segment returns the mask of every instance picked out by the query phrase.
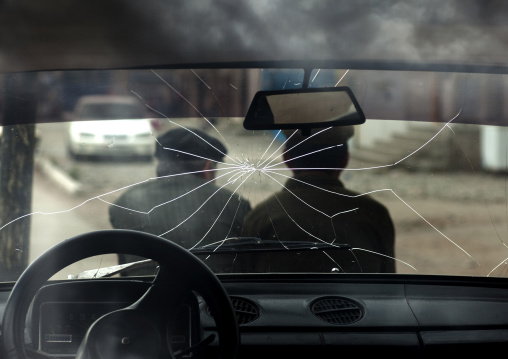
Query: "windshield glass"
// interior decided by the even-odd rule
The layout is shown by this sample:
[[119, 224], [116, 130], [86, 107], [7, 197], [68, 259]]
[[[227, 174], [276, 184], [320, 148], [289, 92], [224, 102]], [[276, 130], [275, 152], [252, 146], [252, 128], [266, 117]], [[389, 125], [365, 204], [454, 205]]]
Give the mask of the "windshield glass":
[[[305, 135], [298, 130], [245, 130], [241, 124], [256, 91], [303, 88], [306, 77], [302, 69], [251, 69], [192, 69], [168, 70], [62, 71], [5, 75], [0, 80], [3, 85], [0, 101], [2, 124], [0, 176], [0, 272], [3, 280], [15, 280], [29, 263], [54, 244], [87, 231], [116, 228], [145, 231], [175, 242], [194, 252], [217, 273], [382, 273], [505, 276], [508, 233], [506, 123], [507, 108], [503, 101], [508, 78], [498, 74], [314, 69], [308, 77], [308, 88], [347, 86], [351, 89], [367, 119], [363, 125], [318, 128]], [[114, 253], [82, 261], [54, 276], [63, 279], [86, 270], [139, 261], [145, 258]], [[145, 267], [122, 274], [154, 274], [153, 267]], [[10, 125], [21, 117], [37, 125]]]
[[80, 110], [77, 111], [77, 118], [84, 119], [128, 119], [143, 118], [144, 116], [143, 110], [140, 106], [131, 104], [103, 103], [90, 103], [82, 106]]

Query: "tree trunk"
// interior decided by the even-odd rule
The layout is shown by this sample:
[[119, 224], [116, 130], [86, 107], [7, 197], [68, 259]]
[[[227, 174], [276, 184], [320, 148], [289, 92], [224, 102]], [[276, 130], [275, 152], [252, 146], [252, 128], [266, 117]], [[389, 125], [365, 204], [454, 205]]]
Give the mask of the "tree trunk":
[[26, 215], [31, 213], [32, 189], [34, 163], [35, 135], [35, 124], [15, 124], [21, 122], [34, 122], [36, 115], [36, 74], [13, 74], [4, 76], [4, 84], [5, 92], [2, 124], [4, 125], [0, 143], [0, 281], [16, 280], [28, 264], [29, 256], [30, 224], [30, 217]]

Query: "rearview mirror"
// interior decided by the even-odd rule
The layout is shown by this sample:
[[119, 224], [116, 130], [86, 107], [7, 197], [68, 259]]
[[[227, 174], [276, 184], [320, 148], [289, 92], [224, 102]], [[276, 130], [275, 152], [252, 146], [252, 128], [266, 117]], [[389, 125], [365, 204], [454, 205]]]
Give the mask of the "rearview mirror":
[[244, 129], [251, 130], [294, 129], [307, 129], [332, 126], [353, 125], [365, 123], [365, 116], [351, 90], [347, 87], [335, 87], [333, 88], [321, 88], [267, 91], [259, 91], [254, 97], [243, 123]]

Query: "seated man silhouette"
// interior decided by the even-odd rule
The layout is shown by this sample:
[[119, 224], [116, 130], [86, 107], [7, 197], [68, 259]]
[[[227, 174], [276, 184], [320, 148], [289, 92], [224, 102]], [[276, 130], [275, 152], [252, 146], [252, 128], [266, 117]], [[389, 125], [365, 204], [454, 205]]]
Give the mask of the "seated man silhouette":
[[[226, 147], [217, 139], [197, 129], [177, 128], [158, 136], [155, 154], [157, 161], [157, 178], [134, 186], [121, 195], [109, 209], [110, 221], [113, 228], [138, 230], [161, 236], [186, 248], [212, 243], [240, 235], [244, 217], [251, 208], [248, 201], [225, 188], [220, 188], [214, 183], [217, 164], [222, 161], [227, 152]], [[144, 259], [136, 256], [119, 254], [119, 264], [136, 261]]]
[[[352, 126], [313, 129], [310, 136], [305, 137], [297, 130], [283, 131], [287, 138], [283, 152], [283, 156], [286, 166], [292, 170], [292, 177], [287, 179], [283, 188], [255, 207], [246, 217], [243, 235], [257, 237], [263, 240], [292, 241], [309, 241], [318, 243], [349, 244], [352, 250], [335, 250], [331, 251], [315, 250], [296, 252], [285, 252], [272, 253], [269, 258], [265, 256], [263, 260], [267, 261], [265, 270], [277, 272], [350, 272], [391, 273], [395, 272], [394, 252], [394, 227], [388, 211], [382, 204], [367, 196], [346, 189], [339, 178], [349, 159], [348, 140], [355, 133]], [[272, 173], [272, 177], [281, 178]]]

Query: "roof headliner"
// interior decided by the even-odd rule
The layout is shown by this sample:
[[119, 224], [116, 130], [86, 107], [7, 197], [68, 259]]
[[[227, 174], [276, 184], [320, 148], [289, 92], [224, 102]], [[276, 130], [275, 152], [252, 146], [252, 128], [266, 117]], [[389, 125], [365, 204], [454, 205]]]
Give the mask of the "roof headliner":
[[93, 2], [77, 0], [54, 0], [42, 2], [23, 1], [5, 1], [0, 4], [0, 72], [35, 70], [184, 66], [203, 67], [218, 63], [233, 66], [249, 66], [256, 62], [281, 66], [281, 62], [290, 60], [299, 65], [318, 60], [320, 66], [336, 66], [340, 64], [360, 67], [415, 64], [421, 66], [429, 63], [491, 66], [495, 63], [504, 73], [508, 62], [508, 2], [471, 0], [431, 1], [398, 1], [377, 2], [358, 0], [354, 1], [312, 0], [298, 2], [290, 0], [266, 1], [262, 0], [212, 1], [110, 0], [106, 2]]

